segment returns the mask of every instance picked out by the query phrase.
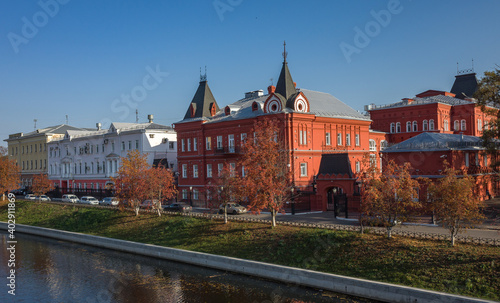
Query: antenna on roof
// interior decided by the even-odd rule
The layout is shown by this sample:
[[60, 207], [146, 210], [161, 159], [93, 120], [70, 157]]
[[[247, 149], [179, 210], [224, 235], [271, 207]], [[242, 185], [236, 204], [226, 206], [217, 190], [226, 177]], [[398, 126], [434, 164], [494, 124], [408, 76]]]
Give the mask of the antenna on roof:
[[37, 119], [32, 120], [34, 121], [34, 128], [36, 131], [37, 125], [36, 127]]
[[135, 114], [136, 112], [136, 122], [137, 124], [139, 120], [138, 115], [138, 110], [137, 108]]
[[474, 60], [472, 57], [472, 72], [474, 72]]
[[283, 53], [284, 63], [286, 63], [287, 54], [286, 49], [286, 42], [285, 40], [283, 44], [284, 46], [284, 51]]
[[459, 73], [459, 64], [457, 61], [457, 76]]
[[207, 68], [205, 65], [205, 73], [206, 74], [202, 75], [202, 70], [200, 66], [200, 82], [207, 81]]
[[70, 124], [68, 122], [68, 115], [65, 115], [66, 119], [66, 125]]
[[273, 86], [273, 78], [270, 78], [271, 86]]

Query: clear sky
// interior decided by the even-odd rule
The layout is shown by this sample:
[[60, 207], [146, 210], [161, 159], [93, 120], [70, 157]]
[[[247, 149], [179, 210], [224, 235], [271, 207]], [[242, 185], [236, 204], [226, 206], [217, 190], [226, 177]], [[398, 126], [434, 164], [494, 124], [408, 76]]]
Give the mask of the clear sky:
[[109, 127], [109, 122], [136, 122], [135, 110], [139, 110], [139, 122], [147, 122], [147, 114], [154, 114], [154, 122], [169, 125], [182, 119], [198, 86], [201, 68], [207, 67], [208, 84], [221, 108], [243, 97], [245, 92], [266, 88], [277, 81], [282, 63], [283, 41], [286, 40], [289, 66], [292, 76], [298, 87], [330, 93], [355, 109], [362, 111], [364, 105], [393, 103], [429, 89], [450, 90], [459, 65], [460, 69], [470, 68], [474, 58], [474, 68], [479, 77], [500, 63], [500, 1], [488, 0], [467, 1], [447, 0], [438, 1], [384, 0], [379, 1], [211, 0], [197, 1], [65, 0], [17, 1], [2, 0], [0, 4], [0, 99], [2, 107], [0, 122], [0, 139], [5, 139], [12, 133], [33, 131], [35, 118], [39, 128], [65, 123], [67, 114], [70, 126], [94, 127], [98, 121]]

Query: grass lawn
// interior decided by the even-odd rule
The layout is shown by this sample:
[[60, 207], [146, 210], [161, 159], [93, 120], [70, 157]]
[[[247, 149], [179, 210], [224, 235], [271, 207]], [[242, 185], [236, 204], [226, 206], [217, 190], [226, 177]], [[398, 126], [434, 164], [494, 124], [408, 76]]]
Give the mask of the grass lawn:
[[[231, 222], [226, 225], [219, 221], [179, 216], [159, 216], [152, 214], [141, 214], [137, 217], [131, 212], [91, 208], [82, 208], [71, 205], [64, 206], [18, 201], [16, 205], [16, 223], [52, 228], [177, 248], [278, 264], [367, 279], [495, 300], [500, 300], [500, 247], [493, 247], [459, 243], [454, 248], [447, 242], [411, 239], [397, 236], [390, 240], [382, 236], [343, 231], [336, 231], [282, 226], [272, 229], [267, 224]], [[0, 207], [0, 221], [7, 221], [7, 206], [4, 202]]]

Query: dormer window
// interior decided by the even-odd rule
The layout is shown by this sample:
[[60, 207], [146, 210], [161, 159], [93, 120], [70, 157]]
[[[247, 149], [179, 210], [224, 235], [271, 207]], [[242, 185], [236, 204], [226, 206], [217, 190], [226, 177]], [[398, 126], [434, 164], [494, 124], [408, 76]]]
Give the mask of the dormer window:
[[211, 103], [210, 106], [210, 112], [211, 116], [215, 116], [216, 112], [216, 108], [215, 103]]
[[230, 115], [231, 111], [229, 106], [226, 106], [225, 109], [225, 114], [226, 116]]
[[259, 107], [257, 103], [257, 102], [254, 101], [252, 105], [252, 111], [254, 111], [258, 110], [258, 106]]

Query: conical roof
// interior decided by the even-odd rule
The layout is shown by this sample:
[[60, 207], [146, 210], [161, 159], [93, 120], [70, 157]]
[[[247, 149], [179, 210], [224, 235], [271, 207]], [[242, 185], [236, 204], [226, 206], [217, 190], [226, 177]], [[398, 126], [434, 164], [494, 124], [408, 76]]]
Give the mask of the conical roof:
[[296, 89], [287, 64], [286, 59], [285, 59], [283, 63], [282, 69], [278, 80], [276, 88], [275, 93], [279, 94], [285, 98], [287, 100], [293, 95], [296, 93]]
[[215, 106], [214, 112], [219, 111], [219, 107], [210, 89], [206, 80], [201, 80], [199, 86], [195, 94], [185, 115], [184, 119], [206, 117], [212, 117], [211, 106]]

